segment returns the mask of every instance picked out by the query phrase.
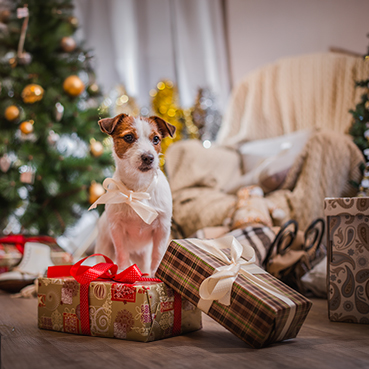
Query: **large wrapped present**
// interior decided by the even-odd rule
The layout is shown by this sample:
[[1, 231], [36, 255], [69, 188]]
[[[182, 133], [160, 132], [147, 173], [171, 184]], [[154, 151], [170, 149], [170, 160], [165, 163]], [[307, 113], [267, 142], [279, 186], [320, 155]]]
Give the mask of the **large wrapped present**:
[[201, 316], [201, 311], [188, 301], [184, 299], [161, 281], [153, 278], [145, 278], [135, 265], [120, 273], [116, 274], [117, 268], [110, 259], [106, 258], [107, 262], [88, 267], [81, 265], [84, 259], [73, 266], [48, 267], [48, 278], [39, 278], [38, 297], [38, 324], [39, 328], [71, 333], [105, 337], [109, 337], [146, 342], [156, 340], [197, 330], [202, 327]]
[[327, 249], [328, 253], [327, 257], [328, 313], [331, 321], [369, 324], [369, 198], [327, 198], [325, 201], [325, 214], [327, 217], [327, 236], [328, 240]]
[[73, 259], [71, 254], [62, 249], [57, 243], [54, 238], [47, 236], [31, 236], [27, 237], [23, 235], [16, 235], [0, 236], [0, 273], [7, 272], [19, 263], [23, 256], [25, 242], [38, 242], [50, 246], [50, 256], [52, 261], [55, 265], [72, 264]]
[[170, 244], [155, 275], [182, 295], [208, 315], [251, 346], [255, 348], [261, 348], [271, 343], [295, 337], [303, 323], [311, 307], [311, 302], [303, 296], [278, 280], [256, 265], [254, 249], [246, 245], [242, 246], [233, 236], [228, 236], [213, 240], [186, 239], [182, 240], [173, 240]]

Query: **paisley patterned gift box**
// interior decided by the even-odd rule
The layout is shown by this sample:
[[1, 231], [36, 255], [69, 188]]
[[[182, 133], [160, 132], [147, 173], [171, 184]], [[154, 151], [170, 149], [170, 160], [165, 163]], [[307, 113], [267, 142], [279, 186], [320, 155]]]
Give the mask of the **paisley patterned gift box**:
[[328, 301], [329, 319], [332, 321], [369, 324], [369, 198], [326, 198], [324, 207], [327, 218], [328, 256], [327, 276], [328, 292]]
[[200, 310], [169, 288], [163, 282], [143, 281], [132, 283], [124, 283], [112, 281], [94, 281], [88, 284], [88, 302], [87, 309], [89, 316], [89, 333], [84, 332], [81, 316], [83, 309], [80, 293], [82, 289], [80, 284], [72, 277], [65, 277], [61, 278], [38, 278], [38, 324], [39, 328], [75, 334], [89, 334], [93, 336], [107, 337], [146, 342], [164, 338], [201, 329], [202, 325]]

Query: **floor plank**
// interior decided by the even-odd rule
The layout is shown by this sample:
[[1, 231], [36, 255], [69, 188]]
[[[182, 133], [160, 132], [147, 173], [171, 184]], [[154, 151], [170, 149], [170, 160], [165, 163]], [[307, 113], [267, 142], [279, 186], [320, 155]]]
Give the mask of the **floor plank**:
[[161, 369], [165, 368], [178, 369], [196, 368], [205, 369], [230, 368], [234, 369], [243, 368], [261, 369], [268, 368], [294, 369], [298, 368], [307, 369], [317, 368], [326, 369], [369, 368], [369, 326], [345, 323], [332, 323], [327, 318], [327, 300], [313, 299], [313, 307], [297, 338], [257, 350], [251, 348], [211, 319], [203, 314], [203, 329], [189, 334], [150, 343], [143, 343], [104, 338], [81, 336], [37, 329], [37, 299], [12, 299], [8, 294], [0, 293], [1, 369], [90, 369], [139, 368]]

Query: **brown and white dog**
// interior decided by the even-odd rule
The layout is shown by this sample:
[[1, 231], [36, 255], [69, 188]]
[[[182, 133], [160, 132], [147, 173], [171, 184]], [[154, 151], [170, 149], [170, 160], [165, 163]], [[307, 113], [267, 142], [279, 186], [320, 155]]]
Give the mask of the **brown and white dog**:
[[154, 274], [166, 250], [170, 233], [172, 210], [172, 198], [169, 184], [165, 176], [159, 168], [159, 154], [161, 150], [161, 142], [164, 137], [169, 136], [173, 137], [176, 128], [159, 117], [133, 117], [125, 114], [121, 114], [115, 117], [103, 119], [98, 122], [102, 131], [111, 136], [114, 144], [113, 155], [116, 166], [113, 180], [124, 185], [132, 193], [148, 193], [147, 198], [139, 201], [155, 210], [158, 216], [148, 225], [133, 209], [128, 203], [106, 203], [104, 212], [99, 221], [99, 231], [94, 252], [103, 254], [115, 260], [120, 270], [125, 269], [133, 263], [137, 264], [143, 273]]

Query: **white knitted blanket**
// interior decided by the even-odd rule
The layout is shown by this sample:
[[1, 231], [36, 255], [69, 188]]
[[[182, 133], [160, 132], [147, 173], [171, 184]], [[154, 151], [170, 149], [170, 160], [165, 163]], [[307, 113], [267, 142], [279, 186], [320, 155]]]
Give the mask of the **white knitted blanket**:
[[217, 143], [233, 147], [241, 142], [278, 136], [307, 128], [320, 128], [327, 129], [337, 132], [346, 133], [352, 122], [352, 117], [349, 113], [349, 109], [354, 109], [364, 91], [355, 87], [354, 81], [367, 78], [369, 74], [369, 64], [361, 58], [334, 53], [322, 53], [299, 56], [283, 59], [252, 72], [233, 90], [217, 139]]

